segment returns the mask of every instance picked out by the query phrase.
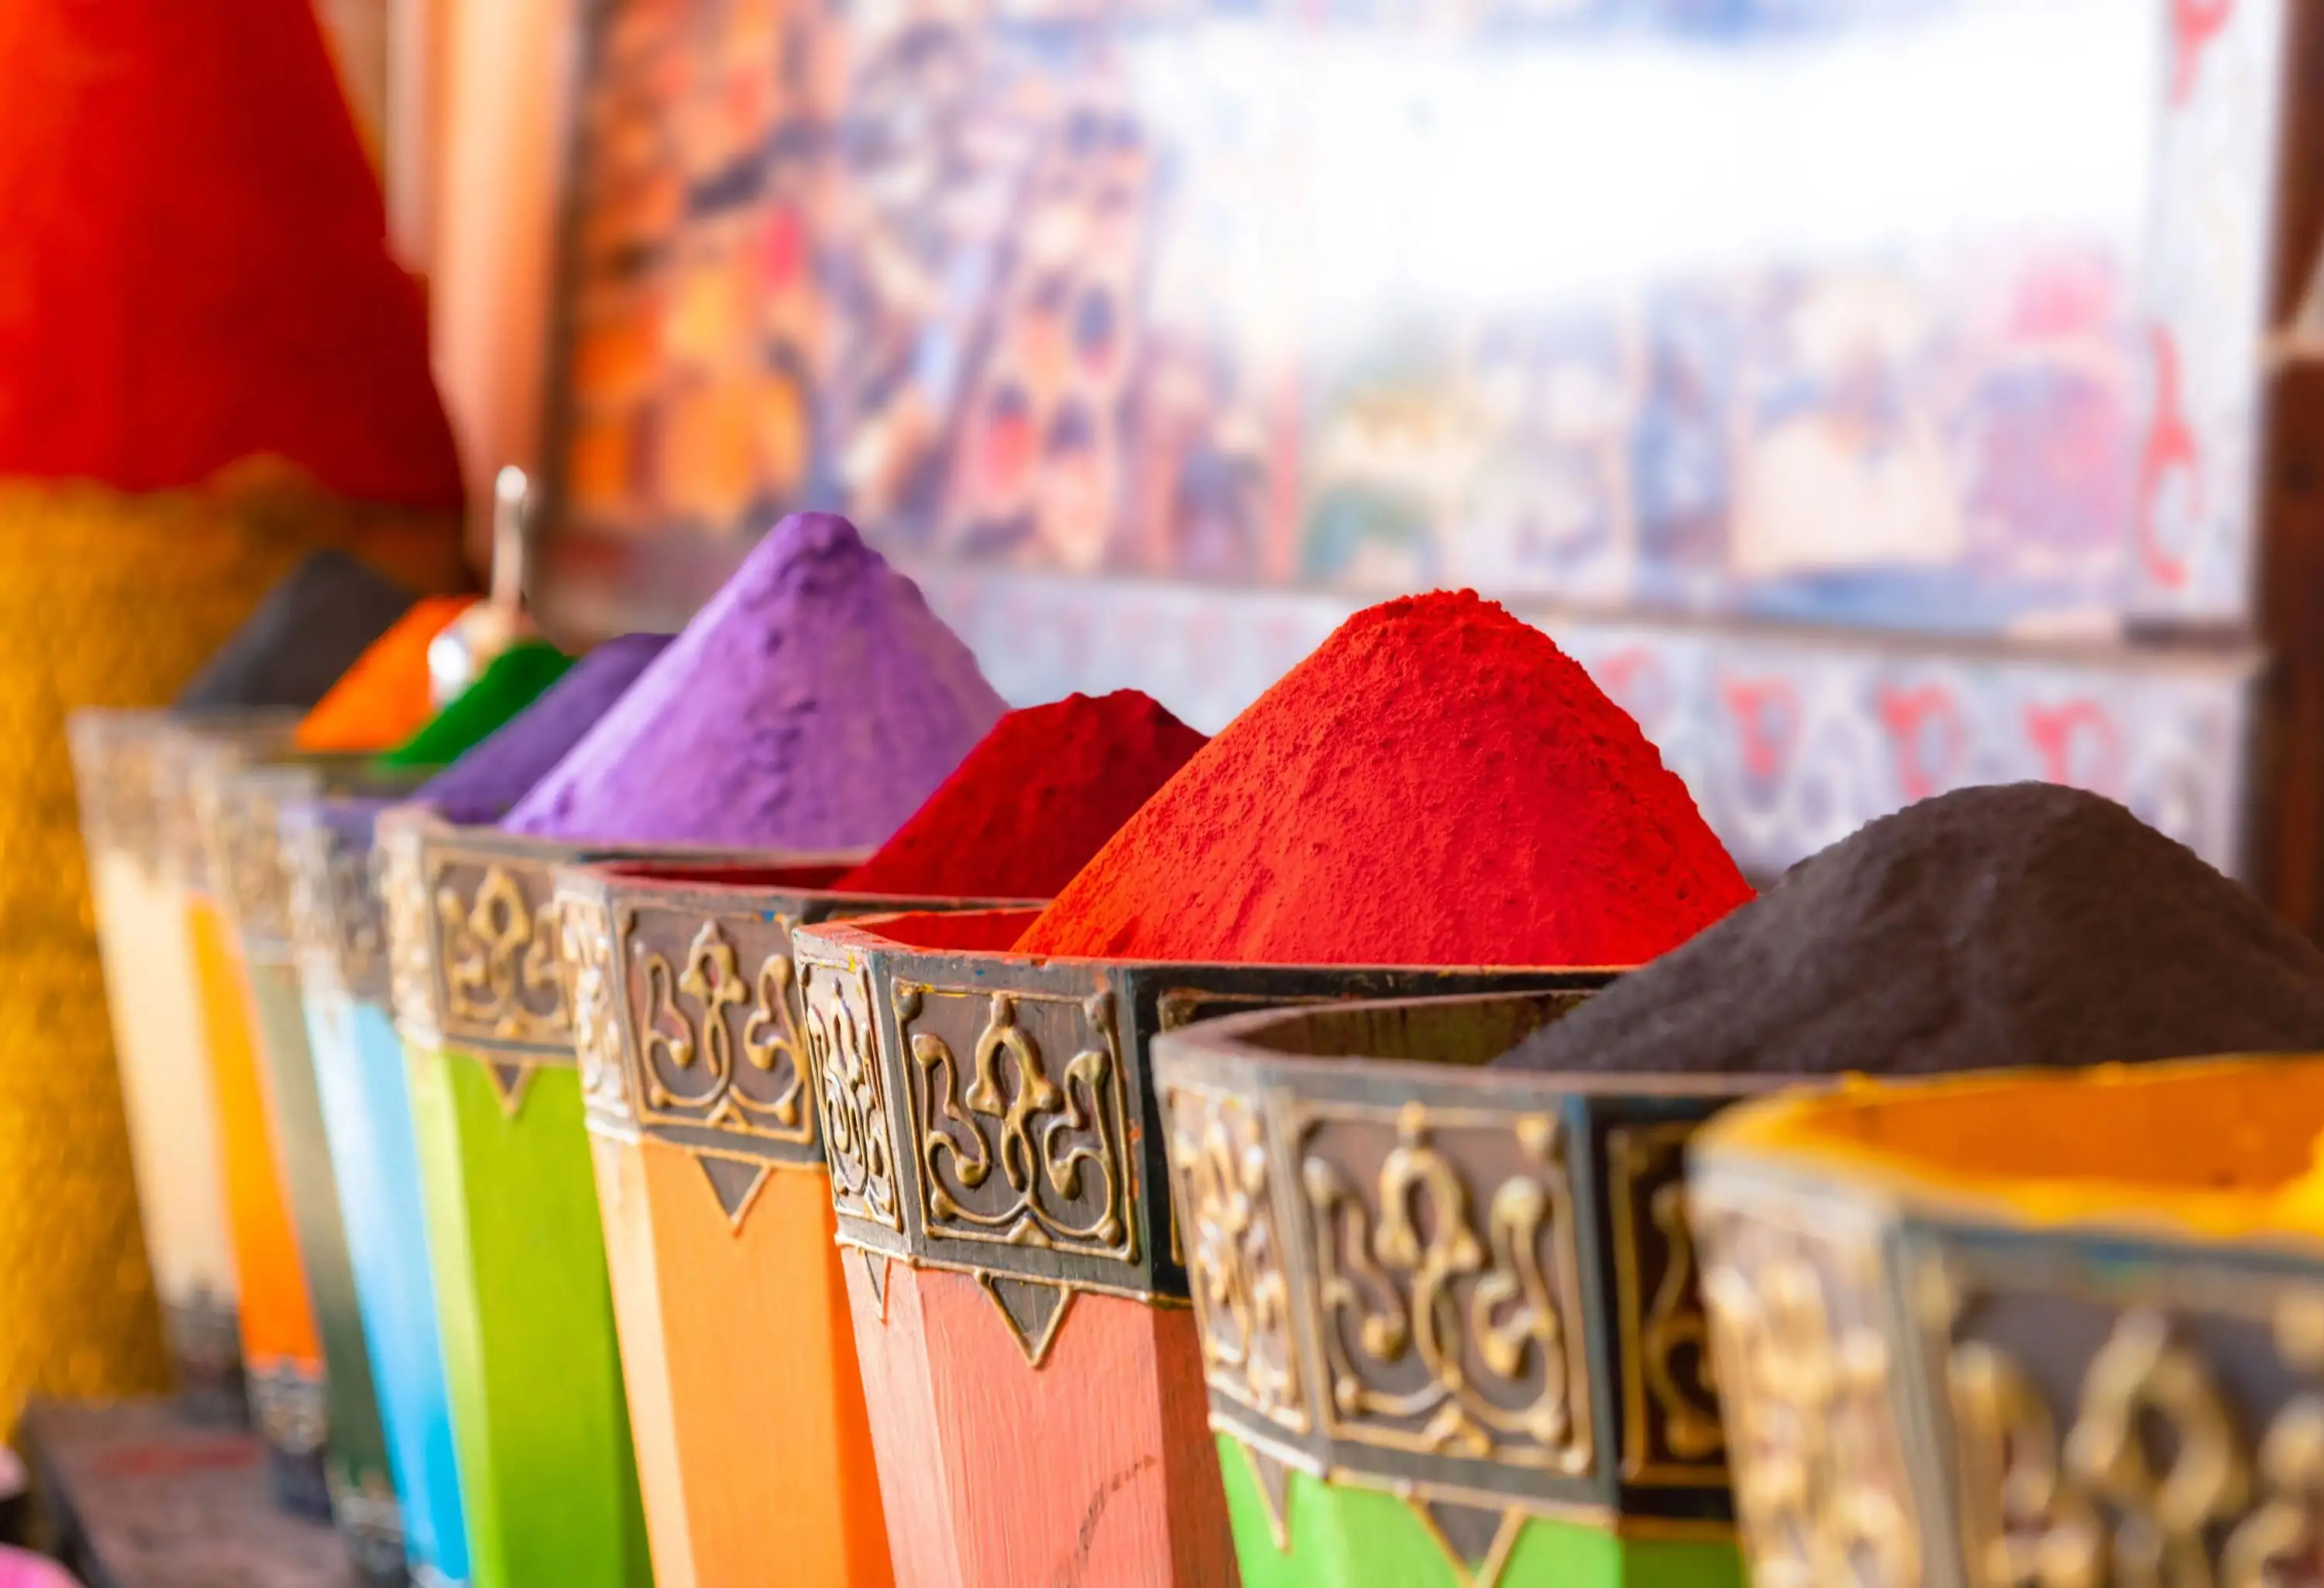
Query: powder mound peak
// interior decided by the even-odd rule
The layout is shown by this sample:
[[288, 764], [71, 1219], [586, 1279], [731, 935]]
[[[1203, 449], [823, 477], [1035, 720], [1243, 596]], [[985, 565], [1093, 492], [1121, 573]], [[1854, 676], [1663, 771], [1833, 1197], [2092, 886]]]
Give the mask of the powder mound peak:
[[889, 566], [839, 514], [801, 513], [785, 518], [751, 551], [734, 575], [559, 762], [516, 804], [503, 826], [514, 831], [573, 839], [825, 851], [879, 844], [910, 815], [1005, 710], [963, 642], [931, 613], [915, 584]]
[[1404, 597], [1359, 612], [1230, 725], [1131, 817], [1018, 943], [1019, 952], [1185, 961], [1443, 965], [1634, 965], [1668, 949], [1750, 896], [1748, 886], [1652, 743], [1547, 635], [1470, 591]]
[[0, 199], [8, 232], [0, 254], [0, 475], [96, 479], [128, 492], [196, 486], [249, 458], [280, 457], [339, 496], [437, 509], [456, 509], [463, 493], [453, 439], [430, 375], [426, 312], [417, 283], [388, 254], [383, 202], [311, 5], [305, 0], [104, 0], [91, 4], [0, 4]]
[[843, 891], [979, 898], [1047, 898], [1064, 886], [1115, 831], [1207, 741], [1139, 690], [1123, 690], [1100, 697], [1075, 694], [1053, 703], [1011, 711], [982, 739], [936, 791], [873, 857], [834, 884]]
[[238, 706], [309, 708], [414, 605], [414, 595], [345, 551], [327, 549], [309, 554], [263, 597], [258, 606], [179, 695], [175, 703], [181, 710]]
[[480, 824], [496, 821], [555, 765], [669, 644], [669, 636], [635, 632], [605, 641], [584, 655], [517, 715], [424, 784], [412, 797], [456, 824]]
[[1975, 1068], [2140, 1061], [2221, 1051], [2281, 1051], [2324, 1047], [2324, 951], [2272, 915], [2254, 895], [2114, 801], [2067, 787], [2024, 783], [1969, 788], [1915, 803], [1800, 863], [1760, 899], [1534, 1036], [1499, 1062], [1535, 1070], [1929, 1074]]

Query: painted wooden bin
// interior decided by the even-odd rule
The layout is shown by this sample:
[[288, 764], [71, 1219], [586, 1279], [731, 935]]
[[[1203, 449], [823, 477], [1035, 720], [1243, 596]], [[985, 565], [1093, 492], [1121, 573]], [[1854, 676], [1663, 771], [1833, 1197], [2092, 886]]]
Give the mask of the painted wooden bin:
[[[239, 1288], [238, 1326], [253, 1419], [267, 1450], [277, 1500], [291, 1510], [324, 1519], [331, 1515], [325, 1447], [328, 1428], [324, 1357], [269, 1111], [250, 982], [229, 910], [230, 885], [215, 841], [216, 808], [224, 777], [263, 747], [186, 727], [167, 740], [176, 768], [167, 815], [187, 885], [187, 916]], [[267, 753], [288, 750], [286, 742], [276, 742]]]
[[[162, 1311], [179, 1390], [189, 1410], [198, 1417], [237, 1421], [245, 1417], [233, 1233], [187, 905], [188, 861], [207, 875], [190, 816], [185, 755], [171, 747], [186, 727], [165, 712], [92, 710], [75, 713], [69, 723], [106, 988], [146, 1248]], [[294, 713], [214, 714], [201, 719], [202, 732], [257, 743], [287, 743]]]
[[1555, 991], [1248, 1012], [1158, 1036], [1153, 1058], [1210, 1407], [1245, 1588], [1734, 1588], [1743, 1580], [1683, 1200], [1683, 1149], [1706, 1115], [1766, 1084], [1726, 1077], [1540, 1075], [1480, 1068], [1582, 996]]
[[384, 916], [374, 863], [374, 826], [387, 800], [344, 796], [287, 801], [281, 815], [282, 841], [291, 873], [292, 932], [299, 956], [302, 1001], [323, 1123], [338, 1185], [358, 1310], [369, 1351], [388, 1458], [402, 1503], [405, 1543], [413, 1579], [423, 1588], [453, 1588], [469, 1578], [468, 1551], [434, 1291], [421, 1209], [420, 1176], [403, 1051], [390, 1010]]
[[1011, 910], [803, 925], [793, 946], [853, 1316], [899, 1583], [908, 1588], [1015, 1588], [1062, 1581], [1128, 1588], [1216, 1588], [1236, 1572], [1216, 1454], [1206, 1426], [1201, 1359], [1167, 1181], [1148, 1050], [1156, 1033], [1231, 1010], [1349, 998], [1598, 986], [1603, 972], [1161, 964], [1020, 957], [1006, 952], [1033, 912]]
[[348, 1245], [343, 1196], [325, 1124], [292, 932], [291, 870], [281, 834], [284, 808], [325, 793], [392, 782], [409, 789], [425, 773], [383, 774], [363, 756], [302, 756], [224, 767], [198, 796], [210, 837], [212, 862], [242, 960], [268, 1119], [323, 1359], [326, 1398], [326, 1467], [332, 1512], [361, 1581], [400, 1585], [407, 1577], [404, 1527]]
[[1689, 1191], [1734, 1463], [1740, 1528], [1759, 1588], [1971, 1588], [2122, 1584], [2172, 1588], [2294, 1588], [2324, 1569], [2324, 1205], [2278, 1193], [2308, 1168], [2324, 1118], [2324, 1058], [2221, 1060], [1863, 1086], [1734, 1109], [1697, 1139]]
[[799, 922], [900, 909], [979, 908], [977, 901], [881, 899], [827, 891], [844, 865], [740, 870], [610, 865], [563, 870], [558, 879], [575, 1031], [659, 1588], [884, 1588], [893, 1581], [819, 1130], [800, 1041], [790, 932]]
[[[645, 1588], [652, 1577], [559, 951], [552, 874], [557, 866], [621, 854], [455, 825], [410, 807], [379, 817], [393, 1006], [406, 1056], [427, 1232], [474, 1580], [482, 1588]], [[702, 851], [663, 851], [638, 858], [709, 859]]]

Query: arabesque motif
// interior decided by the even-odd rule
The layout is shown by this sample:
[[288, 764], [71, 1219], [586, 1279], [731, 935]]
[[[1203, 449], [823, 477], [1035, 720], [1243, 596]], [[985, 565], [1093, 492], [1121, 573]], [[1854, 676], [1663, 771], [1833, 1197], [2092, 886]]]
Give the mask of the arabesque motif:
[[1185, 1227], [1193, 1233], [1186, 1265], [1193, 1306], [1197, 1315], [1206, 1380], [1213, 1390], [1291, 1431], [1305, 1433], [1310, 1423], [1291, 1308], [1291, 1291], [1271, 1189], [1267, 1142], [1259, 1116], [1251, 1103], [1230, 1094], [1182, 1085], [1169, 1089], [1164, 1102], [1173, 1134], [1170, 1155]]
[[805, 1022], [806, 1048], [818, 1103], [836, 1213], [901, 1232], [902, 1226], [890, 1133], [890, 1109], [875, 1053], [869, 975], [861, 966], [841, 967], [807, 959], [798, 965]]
[[1466, 1457], [1572, 1475], [1591, 1471], [1595, 1458], [1582, 1352], [1582, 1329], [1570, 1167], [1559, 1122], [1549, 1115], [1520, 1115], [1501, 1129], [1513, 1130], [1523, 1166], [1488, 1187], [1472, 1187], [1468, 1171], [1434, 1144], [1435, 1120], [1416, 1103], [1397, 1111], [1394, 1143], [1375, 1165], [1360, 1166], [1324, 1147], [1323, 1109], [1312, 1108], [1291, 1131], [1318, 1270], [1327, 1429], [1331, 1436], [1388, 1448]]
[[535, 903], [503, 864], [487, 863], [473, 895], [464, 897], [452, 882], [438, 880], [434, 900], [443, 933], [443, 974], [447, 1036], [479, 1035], [495, 1040], [566, 1049], [571, 1040], [558, 958], [558, 934], [553, 897]]
[[[1125, 1113], [1111, 996], [1103, 991], [1079, 1001], [1000, 992], [981, 1000], [987, 1011], [964, 1066], [938, 1024], [970, 999], [899, 983], [896, 1020], [910, 1055], [906, 1079], [924, 1227], [934, 1237], [1045, 1248], [1130, 1263], [1138, 1260], [1139, 1230], [1128, 1209], [1131, 1189]], [[1041, 1046], [1021, 1019], [1024, 1004], [1074, 1007], [1089, 1040], [1071, 1054], [1053, 1078]]]

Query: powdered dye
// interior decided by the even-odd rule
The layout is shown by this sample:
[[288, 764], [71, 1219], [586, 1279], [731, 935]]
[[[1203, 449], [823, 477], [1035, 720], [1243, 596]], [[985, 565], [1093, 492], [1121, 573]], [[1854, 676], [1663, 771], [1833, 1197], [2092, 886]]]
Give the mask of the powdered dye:
[[272, 590], [176, 698], [178, 707], [194, 709], [241, 706], [309, 708], [318, 702], [342, 675], [413, 605], [415, 596], [355, 557], [333, 549], [309, 554]]
[[1064, 886], [1120, 826], [1207, 741], [1147, 695], [1127, 689], [1098, 697], [1075, 694], [1060, 702], [1010, 712], [919, 809], [870, 860], [839, 880], [838, 890], [885, 894], [995, 898], [1047, 898]]
[[573, 660], [545, 642], [531, 641], [517, 643], [495, 657], [479, 677], [405, 741], [382, 758], [388, 766], [423, 768], [447, 765], [482, 743], [567, 673]]
[[1637, 965], [1671, 948], [1749, 897], [1749, 889], [1677, 780], [1637, 728], [1546, 635], [1466, 591], [1405, 598], [1360, 612], [1221, 733], [1121, 828], [1017, 944], [1019, 952], [1206, 962], [1545, 965]]
[[908, 817], [1001, 715], [1004, 707], [961, 641], [930, 613], [918, 588], [866, 546], [845, 518], [821, 512], [788, 517], [754, 549], [735, 575], [572, 752], [520, 802], [503, 826], [516, 832], [585, 840], [699, 843], [814, 851], [881, 843]]
[[413, 797], [456, 824], [495, 823], [570, 750], [670, 642], [669, 635], [639, 633], [606, 641], [586, 654], [531, 704], [421, 787]]
[[466, 596], [438, 596], [420, 600], [365, 651], [300, 724], [295, 738], [299, 749], [313, 752], [376, 752], [397, 743], [427, 722], [432, 711], [427, 651], [433, 640], [474, 598]]
[[2023, 1066], [2070, 1066], [2223, 1052], [2307, 1050], [2324, 1047], [2324, 953], [2235, 882], [2111, 800], [2060, 786], [2026, 783], [1969, 789], [1920, 802], [1802, 862], [1764, 896], [1670, 955], [1614, 984], [1498, 1061], [1525, 1069], [1897, 1075]]

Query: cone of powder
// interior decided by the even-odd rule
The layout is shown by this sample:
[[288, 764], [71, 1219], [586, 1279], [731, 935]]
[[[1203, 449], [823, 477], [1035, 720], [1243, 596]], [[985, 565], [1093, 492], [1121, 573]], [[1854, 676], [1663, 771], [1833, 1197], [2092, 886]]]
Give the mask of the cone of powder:
[[1637, 965], [1678, 944], [1749, 897], [1748, 884], [1638, 726], [1544, 634], [1472, 593], [1438, 593], [1387, 603], [1354, 615], [1222, 732], [1115, 835], [1015, 945], [1019, 953], [1206, 962], [1591, 966]]
[[667, 635], [638, 633], [613, 639], [591, 650], [526, 707], [418, 789], [412, 798], [456, 825], [494, 824], [570, 750], [670, 642]]
[[510, 831], [590, 842], [708, 844], [813, 852], [876, 845], [891, 836], [999, 719], [1005, 709], [963, 642], [929, 611], [917, 586], [868, 548], [844, 517], [808, 512], [787, 517], [755, 548], [729, 582], [503, 824]]
[[482, 743], [563, 678], [573, 665], [573, 660], [546, 642], [525, 640], [495, 657], [481, 676], [449, 701], [411, 735], [380, 758], [386, 766], [415, 769], [447, 765]]
[[299, 725], [295, 736], [297, 748], [309, 752], [375, 752], [401, 743], [429, 720], [433, 711], [428, 650], [434, 638], [474, 600], [470, 596], [437, 596], [420, 600], [364, 651]]
[[344, 552], [327, 549], [309, 554], [272, 590], [174, 701], [180, 710], [256, 706], [310, 709], [350, 667], [412, 606], [416, 596], [360, 560]]
[[1207, 742], [1149, 697], [1132, 689], [1094, 697], [1083, 695], [1008, 713], [905, 825], [873, 856], [834, 882], [835, 890], [898, 897], [1047, 898], [1064, 886], [1115, 831]]
[[2107, 799], [2060, 786], [2024, 783], [1968, 789], [1919, 802], [1799, 863], [1765, 895], [1672, 953], [1617, 983], [1496, 1062], [1547, 1071], [1910, 1075], [2024, 1066], [2067, 1066], [2228, 1052], [2283, 1052], [2324, 1048], [2324, 952], [2200, 858]]

